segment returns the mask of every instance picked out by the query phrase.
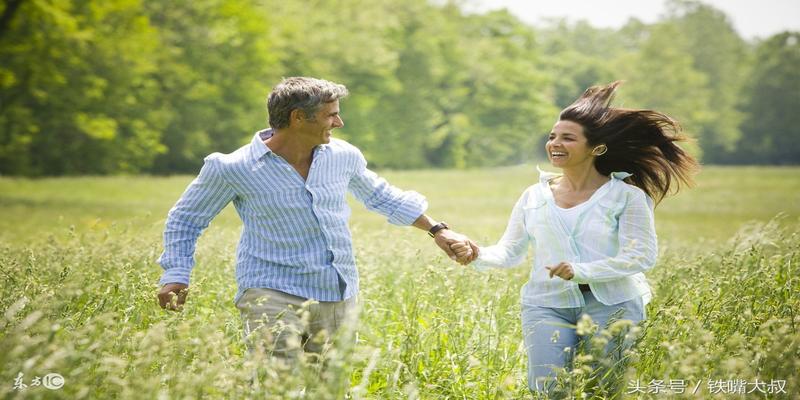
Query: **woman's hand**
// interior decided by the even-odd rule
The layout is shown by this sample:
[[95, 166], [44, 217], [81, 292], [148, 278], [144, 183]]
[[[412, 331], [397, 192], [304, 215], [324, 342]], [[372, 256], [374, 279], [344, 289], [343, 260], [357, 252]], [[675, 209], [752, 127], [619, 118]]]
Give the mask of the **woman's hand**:
[[572, 267], [569, 263], [565, 262], [561, 262], [554, 266], [548, 266], [544, 267], [549, 271], [549, 277], [553, 279], [553, 276], [557, 276], [565, 280], [571, 280], [574, 276], [574, 271]]

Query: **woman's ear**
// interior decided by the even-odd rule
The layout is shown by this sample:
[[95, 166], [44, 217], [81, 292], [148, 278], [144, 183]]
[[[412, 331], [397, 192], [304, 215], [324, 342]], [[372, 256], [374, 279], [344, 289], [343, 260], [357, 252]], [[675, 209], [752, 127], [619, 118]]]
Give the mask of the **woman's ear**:
[[608, 149], [606, 145], [604, 143], [593, 148], [591, 154], [595, 156], [600, 156], [606, 153]]

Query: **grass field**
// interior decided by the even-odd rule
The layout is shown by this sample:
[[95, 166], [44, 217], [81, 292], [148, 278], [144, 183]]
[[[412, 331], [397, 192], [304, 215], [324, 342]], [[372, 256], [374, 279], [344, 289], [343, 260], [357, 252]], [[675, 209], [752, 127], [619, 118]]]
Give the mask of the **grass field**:
[[[234, 252], [241, 226], [231, 206], [223, 212], [200, 239], [189, 301], [181, 313], [167, 313], [157, 307], [154, 294], [161, 269], [154, 262], [160, 252], [164, 217], [192, 177], [100, 177], [33, 180], [0, 178], [0, 278], [2, 282], [0, 350], [0, 398], [251, 398], [280, 392], [282, 398], [326, 398], [340, 388], [325, 382], [349, 375], [352, 398], [383, 399], [481, 399], [526, 398], [525, 360], [519, 323], [519, 288], [527, 279], [528, 267], [479, 273], [456, 265], [442, 255], [423, 231], [392, 226], [354, 202], [351, 223], [361, 278], [360, 324], [348, 333], [358, 337], [353, 348], [333, 355], [323, 380], [297, 376], [266, 376], [267, 384], [254, 388], [250, 383], [254, 361], [244, 356], [239, 315], [231, 301], [236, 290], [233, 274]], [[743, 386], [755, 398], [798, 398], [800, 386], [800, 168], [736, 168], [708, 167], [698, 177], [698, 186], [664, 202], [655, 211], [662, 257], [648, 276], [655, 293], [640, 342], [630, 357], [625, 383], [632, 393], [636, 380], [650, 393], [633, 393], [627, 397], [686, 398], [728, 397]], [[425, 193], [431, 205], [428, 213], [486, 245], [499, 239], [518, 194], [537, 179], [533, 166], [465, 171], [382, 172], [395, 185]], [[579, 398], [589, 392], [603, 361], [587, 353], [572, 372], [564, 372], [564, 389]], [[57, 372], [64, 377], [63, 387], [54, 391], [34, 384], [34, 378]], [[682, 382], [687, 386], [684, 394], [664, 393]], [[23, 391], [15, 383], [29, 385]]]

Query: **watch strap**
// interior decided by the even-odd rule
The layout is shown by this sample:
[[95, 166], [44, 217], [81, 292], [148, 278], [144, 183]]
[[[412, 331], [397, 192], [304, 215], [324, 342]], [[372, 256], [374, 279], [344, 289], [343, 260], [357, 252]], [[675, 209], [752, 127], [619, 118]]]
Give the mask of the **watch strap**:
[[444, 229], [449, 229], [449, 226], [444, 222], [440, 222], [429, 229], [428, 234], [431, 237], [435, 237], [435, 234], [440, 231]]

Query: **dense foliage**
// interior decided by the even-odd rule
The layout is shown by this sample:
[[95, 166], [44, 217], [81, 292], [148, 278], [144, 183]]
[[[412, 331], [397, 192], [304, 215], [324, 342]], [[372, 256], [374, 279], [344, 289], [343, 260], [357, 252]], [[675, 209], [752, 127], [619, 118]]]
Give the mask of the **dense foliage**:
[[265, 97], [273, 85], [287, 75], [317, 76], [347, 84], [353, 95], [342, 105], [346, 126], [338, 133], [363, 149], [373, 166], [393, 168], [470, 167], [514, 164], [534, 158], [541, 140], [559, 111], [589, 85], [624, 79], [621, 104], [665, 110], [679, 120], [690, 135], [698, 139], [695, 151], [707, 162], [797, 164], [800, 160], [798, 108], [798, 33], [781, 33], [760, 43], [743, 41], [722, 11], [695, 1], [670, 0], [668, 13], [652, 25], [633, 20], [618, 30], [598, 29], [581, 22], [556, 21], [536, 28], [525, 24], [505, 10], [471, 15], [453, 2], [379, 0], [313, 1], [202, 0], [190, 2], [43, 0], [4, 0], [0, 6], [0, 175], [35, 175], [196, 172], [206, 153], [233, 150], [266, 125]]

